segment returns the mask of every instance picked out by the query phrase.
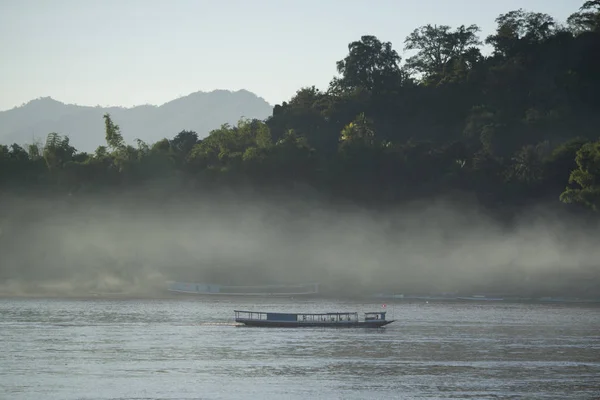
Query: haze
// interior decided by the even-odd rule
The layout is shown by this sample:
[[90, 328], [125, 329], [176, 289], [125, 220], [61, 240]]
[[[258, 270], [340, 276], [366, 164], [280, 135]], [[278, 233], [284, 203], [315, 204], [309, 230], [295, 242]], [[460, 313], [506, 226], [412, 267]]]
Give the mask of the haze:
[[[11, 131], [2, 150], [6, 185], [0, 193], [0, 295], [88, 295], [94, 292], [122, 292], [134, 295], [161, 296], [168, 280], [240, 284], [319, 282], [331, 293], [350, 297], [373, 293], [508, 292], [526, 295], [599, 294], [598, 225], [579, 219], [576, 205], [563, 215], [560, 201], [575, 203], [597, 188], [575, 192], [564, 189], [581, 153], [596, 161], [596, 147], [567, 142], [579, 136], [596, 142], [597, 104], [587, 94], [594, 91], [595, 59], [563, 48], [563, 42], [591, 52], [596, 42], [570, 33], [543, 51], [529, 42], [523, 60], [536, 59], [513, 74], [511, 55], [486, 59], [460, 54], [454, 75], [442, 76], [447, 66], [430, 65], [431, 84], [404, 79], [394, 57], [387, 57], [393, 71], [381, 70], [379, 86], [392, 87], [391, 92], [373, 90], [368, 102], [361, 93], [366, 88], [361, 71], [345, 71], [343, 78], [357, 97], [337, 98], [306, 88], [295, 105], [281, 107], [269, 127], [258, 121], [223, 130], [204, 140], [216, 124], [235, 121], [244, 114], [264, 121], [274, 105], [290, 99], [303, 86], [326, 88], [336, 72], [335, 64], [349, 53], [348, 44], [367, 34], [366, 43], [390, 42], [402, 54], [405, 39], [413, 29], [426, 24], [479, 25], [482, 40], [496, 29], [495, 17], [518, 8], [550, 14], [561, 23], [581, 6], [582, 0], [552, 2], [539, 0], [498, 2], [425, 0], [417, 2], [381, 1], [376, 4], [356, 1], [303, 2], [115, 1], [98, 2], [17, 0], [0, 2], [0, 109], [7, 109], [41, 96], [81, 105], [126, 106], [162, 103], [199, 90], [242, 89], [254, 106], [233, 107], [230, 95], [199, 93], [168, 103], [166, 107], [144, 107], [123, 112], [93, 107], [75, 119], [75, 108], [46, 98], [3, 114]], [[398, 201], [396, 208], [364, 208], [322, 197], [303, 187], [292, 193], [210, 189], [210, 183], [264, 182], [265, 186], [282, 188], [295, 178], [326, 193], [348, 193], [370, 205], [387, 196], [386, 186]], [[455, 193], [466, 187], [496, 208], [494, 218], [467, 198], [439, 198], [429, 193]], [[33, 125], [49, 137], [45, 147], [30, 146], [32, 114], [43, 116]], [[556, 54], [572, 57], [573, 63], [540, 69]], [[380, 198], [366, 199], [381, 177]], [[479, 67], [484, 71], [502, 71], [498, 75], [464, 74]], [[401, 203], [420, 194], [428, 199], [412, 204]], [[517, 211], [517, 217], [505, 222], [500, 215]], [[521, 205], [554, 202], [531, 210]], [[579, 77], [561, 85], [555, 83], [567, 76]], [[321, 101], [331, 104], [327, 110], [316, 110]], [[51, 124], [51, 117], [61, 113], [61, 121]], [[377, 165], [382, 153], [391, 161]], [[415, 196], [402, 195], [415, 188]]]
[[88, 295], [93, 292], [122, 292], [133, 295], [158, 296], [163, 294], [167, 279], [237, 284], [320, 281], [332, 294], [355, 296], [378, 292], [409, 293], [491, 290], [516, 293], [556, 295], [576, 289], [578, 294], [598, 290], [598, 283], [588, 278], [598, 276], [599, 251], [595, 237], [597, 225], [583, 229], [580, 221], [568, 223], [533, 210], [514, 224], [501, 224], [485, 217], [475, 206], [456, 201], [440, 200], [427, 204], [420, 203], [392, 210], [371, 211], [325, 201], [302, 190], [292, 194], [222, 193], [194, 197], [156, 195], [156, 191], [149, 189], [111, 197], [69, 198], [57, 200], [4, 196], [1, 223], [2, 263], [0, 292], [4, 295]]

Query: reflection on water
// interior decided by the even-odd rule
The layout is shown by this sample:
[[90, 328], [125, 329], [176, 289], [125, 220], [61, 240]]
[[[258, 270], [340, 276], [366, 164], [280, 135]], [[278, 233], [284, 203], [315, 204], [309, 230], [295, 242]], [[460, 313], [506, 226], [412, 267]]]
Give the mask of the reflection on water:
[[592, 307], [504, 304], [388, 304], [388, 317], [397, 321], [379, 330], [315, 328], [291, 329], [239, 327], [233, 320], [233, 310], [238, 308], [265, 311], [311, 312], [379, 310], [381, 304], [337, 303], [321, 301], [294, 302], [290, 300], [181, 298], [168, 300], [0, 300], [0, 399], [121, 399], [125, 398], [198, 399], [263, 399], [324, 398], [364, 399], [533, 398], [592, 399], [600, 395], [600, 309]]

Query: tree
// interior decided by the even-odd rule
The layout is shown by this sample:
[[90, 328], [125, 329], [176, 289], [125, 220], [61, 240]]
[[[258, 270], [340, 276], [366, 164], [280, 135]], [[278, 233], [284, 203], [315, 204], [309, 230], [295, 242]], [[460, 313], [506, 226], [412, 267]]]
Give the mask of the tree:
[[15, 143], [10, 146], [10, 148], [9, 157], [13, 160], [17, 162], [22, 163], [26, 162], [29, 160], [29, 156], [28, 152], [23, 149], [22, 147]]
[[27, 150], [28, 154], [30, 160], [37, 160], [41, 158], [43, 153], [43, 146], [41, 143], [37, 142], [31, 144], [27, 146]]
[[594, 211], [600, 211], [600, 141], [584, 144], [577, 152], [576, 161], [577, 165], [577, 169], [573, 170], [569, 178], [569, 184], [575, 184], [579, 187], [567, 187], [564, 192], [560, 195], [560, 200], [566, 203], [578, 203], [586, 205]]
[[314, 86], [300, 88], [289, 102], [285, 102], [281, 105], [275, 107], [272, 116], [267, 119], [266, 123], [269, 128], [274, 143], [282, 138], [291, 128], [298, 134], [305, 137], [312, 148], [322, 156], [326, 157], [336, 152], [339, 132], [337, 128], [339, 117], [335, 112], [340, 101], [350, 99], [350, 95], [335, 96], [330, 92], [322, 92]]
[[405, 50], [417, 50], [417, 54], [407, 59], [406, 66], [411, 70], [423, 75], [427, 78], [436, 78], [440, 79], [448, 74], [453, 69], [452, 62], [461, 62], [470, 66], [475, 63], [480, 55], [479, 50], [476, 46], [481, 44], [477, 34], [480, 30], [479, 26], [471, 25], [467, 27], [463, 25], [452, 31], [448, 25], [433, 26], [428, 24], [414, 30], [405, 40]]
[[191, 150], [198, 142], [198, 136], [196, 132], [183, 130], [176, 135], [171, 141], [171, 146], [172, 148], [180, 158], [184, 158], [188, 155]]
[[256, 120], [241, 119], [235, 127], [228, 124], [224, 124], [218, 129], [211, 131], [208, 136], [199, 143], [195, 145], [189, 155], [188, 160], [192, 164], [206, 168], [225, 171], [232, 169], [240, 169], [244, 155], [248, 148], [253, 147], [268, 149], [271, 145], [271, 137], [268, 126], [264, 122]]
[[264, 122], [257, 119], [243, 119], [238, 122], [237, 130], [238, 130], [240, 136], [244, 138], [244, 140], [248, 146], [254, 146], [267, 149], [272, 146], [271, 134], [268, 125]]
[[104, 116], [105, 123], [106, 141], [109, 147], [115, 151], [118, 150], [123, 150], [125, 147], [125, 143], [123, 138], [120, 132], [120, 127], [112, 121], [110, 114], [106, 113]]
[[477, 26], [426, 25], [414, 30], [403, 44], [411, 54], [403, 68], [391, 44], [368, 34], [349, 44], [347, 55], [335, 65], [339, 73], [326, 92], [311, 86], [301, 87], [290, 100], [276, 106], [268, 120], [242, 119], [235, 125], [225, 124], [202, 139], [192, 131], [171, 132], [175, 136], [148, 143], [138, 140], [127, 146], [119, 127], [109, 114], [104, 114], [105, 144], [91, 154], [77, 153], [66, 137], [52, 133], [44, 146], [32, 146], [27, 153], [18, 145], [0, 146], [0, 192], [26, 184], [41, 191], [43, 186], [63, 190], [101, 188], [119, 190], [156, 178], [182, 187], [157, 185], [165, 190], [190, 190], [197, 185], [207, 191], [210, 184], [229, 185], [246, 184], [280, 188], [298, 180], [324, 192], [327, 197], [343, 196], [367, 206], [429, 199], [450, 193], [467, 191], [488, 207], [501, 214], [535, 202], [548, 200], [583, 203], [597, 209], [597, 148], [586, 142], [597, 140], [600, 111], [600, 35], [595, 29], [600, 0], [587, 1], [571, 21], [571, 32], [561, 28], [546, 14], [515, 10], [497, 17], [498, 29], [486, 40], [494, 46], [495, 55], [482, 57]]
[[541, 42], [554, 34], [556, 29], [556, 22], [550, 15], [542, 13], [527, 12], [522, 9], [518, 9], [501, 15], [496, 18], [497, 28], [496, 33], [487, 37], [485, 42], [494, 46], [494, 50], [496, 55], [507, 57], [512, 56], [521, 51], [528, 45]]
[[490, 154], [495, 154], [500, 153], [503, 149], [498, 144], [501, 139], [500, 132], [504, 127], [500, 120], [500, 116], [490, 107], [482, 105], [472, 107], [466, 119], [465, 126], [463, 130], [463, 135], [467, 141], [477, 147], [481, 147], [486, 152]]
[[273, 168], [272, 174], [275, 182], [280, 182], [284, 180], [294, 182], [306, 180], [310, 179], [310, 176], [314, 170], [314, 165], [313, 150], [304, 136], [298, 135], [293, 129], [289, 129], [274, 145], [272, 154], [270, 156], [271, 168]]
[[337, 62], [337, 71], [343, 77], [334, 79], [331, 85], [333, 90], [342, 92], [349, 91], [359, 88], [363, 88], [369, 91], [375, 91], [382, 90], [391, 85], [397, 84], [401, 77], [399, 65], [400, 61], [400, 57], [397, 52], [393, 50], [391, 42], [380, 42], [375, 36], [362, 36], [359, 41], [354, 41], [348, 45], [349, 53], [344, 59]]
[[569, 179], [571, 172], [577, 168], [576, 158], [578, 150], [590, 140], [584, 138], [576, 137], [558, 145], [544, 161], [544, 178], [549, 195], [553, 195], [556, 193], [560, 193], [564, 190], [565, 184]]
[[570, 15], [567, 21], [567, 23], [571, 31], [575, 34], [592, 31], [600, 31], [600, 0], [590, 0], [592, 1], [587, 1], [581, 6], [579, 11]]
[[373, 147], [376, 142], [375, 133], [372, 125], [373, 121], [367, 118], [364, 113], [361, 113], [340, 132], [340, 145], [342, 148], [349, 147], [354, 147], [358, 146], [364, 148]]
[[55, 170], [64, 166], [67, 162], [71, 160], [76, 151], [76, 149], [70, 145], [68, 136], [61, 136], [56, 133], [49, 133], [47, 138], [43, 153], [43, 157], [47, 165], [49, 170]]
[[523, 147], [516, 153], [512, 159], [512, 164], [509, 170], [509, 178], [513, 178], [520, 182], [531, 184], [541, 182], [543, 175], [543, 161], [548, 152], [548, 142], [544, 142], [536, 145], [527, 145]]

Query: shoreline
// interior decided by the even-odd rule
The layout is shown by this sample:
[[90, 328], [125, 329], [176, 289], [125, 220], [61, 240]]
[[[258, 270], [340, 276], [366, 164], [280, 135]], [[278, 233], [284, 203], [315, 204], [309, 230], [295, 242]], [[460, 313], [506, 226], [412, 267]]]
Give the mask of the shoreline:
[[436, 296], [408, 296], [400, 297], [392, 295], [388, 296], [377, 295], [355, 296], [312, 295], [308, 296], [258, 296], [230, 295], [226, 294], [218, 295], [170, 293], [161, 292], [152, 294], [128, 293], [95, 293], [59, 294], [45, 293], [33, 294], [29, 293], [25, 294], [0, 293], [0, 299], [36, 299], [59, 300], [156, 300], [231, 299], [245, 300], [254, 299], [263, 301], [268, 299], [273, 300], [291, 300], [299, 302], [321, 300], [339, 301], [384, 302], [394, 304], [439, 303], [486, 304], [523, 304], [558, 305], [600, 305], [600, 298], [574, 297], [566, 296], [554, 297], [548, 296], [532, 297], [518, 296], [501, 298], [478, 296], [450, 296], [446, 297]]

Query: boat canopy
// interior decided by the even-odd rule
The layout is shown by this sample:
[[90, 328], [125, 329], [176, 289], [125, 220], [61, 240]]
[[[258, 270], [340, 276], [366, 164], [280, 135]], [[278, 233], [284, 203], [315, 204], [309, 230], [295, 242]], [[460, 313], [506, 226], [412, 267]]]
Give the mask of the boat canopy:
[[385, 320], [385, 318], [386, 312], [365, 312], [365, 320], [376, 320], [378, 319]]
[[316, 313], [287, 313], [265, 312], [248, 311], [234, 310], [236, 320], [240, 319], [278, 321], [358, 321], [358, 312], [338, 312]]

